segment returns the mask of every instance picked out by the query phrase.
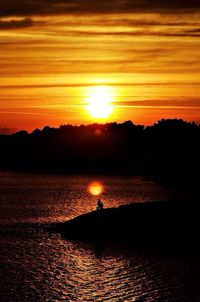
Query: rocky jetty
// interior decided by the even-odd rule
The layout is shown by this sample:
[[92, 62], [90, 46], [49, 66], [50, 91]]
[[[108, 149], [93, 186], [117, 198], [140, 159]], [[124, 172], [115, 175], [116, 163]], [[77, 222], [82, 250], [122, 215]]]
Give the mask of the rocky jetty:
[[65, 238], [76, 240], [90, 240], [99, 242], [103, 241], [110, 242], [124, 242], [135, 245], [153, 245], [157, 244], [162, 245], [166, 245], [170, 244], [177, 245], [181, 245], [198, 244], [199, 238], [200, 223], [199, 216], [199, 208], [198, 203], [191, 200], [171, 200], [167, 201], [162, 201], [142, 203], [134, 203], [116, 208], [109, 208], [84, 214], [56, 226], [56, 230], [62, 233]]

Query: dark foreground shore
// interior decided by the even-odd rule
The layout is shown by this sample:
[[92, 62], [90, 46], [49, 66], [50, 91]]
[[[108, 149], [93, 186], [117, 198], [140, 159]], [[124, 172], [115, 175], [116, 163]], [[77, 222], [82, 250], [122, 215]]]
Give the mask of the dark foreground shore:
[[119, 208], [108, 208], [103, 210], [91, 212], [77, 217], [64, 223], [56, 225], [54, 230], [62, 233], [63, 236], [68, 239], [79, 240], [91, 240], [97, 242], [116, 242], [127, 243], [133, 245], [163, 245], [184, 246], [189, 247], [194, 246], [198, 246], [200, 225], [198, 201], [190, 200], [171, 200], [163, 202], [136, 203], [118, 207]]

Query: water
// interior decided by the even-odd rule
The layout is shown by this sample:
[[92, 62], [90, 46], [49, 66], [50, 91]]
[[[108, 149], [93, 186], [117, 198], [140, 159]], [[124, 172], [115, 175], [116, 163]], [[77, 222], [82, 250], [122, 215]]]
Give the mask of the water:
[[4, 173], [0, 173], [0, 301], [95, 301], [99, 302], [106, 301], [116, 302], [131, 301], [200, 301], [199, 284], [199, 257], [195, 251], [167, 251], [128, 249], [124, 247], [110, 246], [103, 246], [80, 242], [66, 241], [58, 234], [49, 234], [46, 227], [52, 223], [64, 221], [78, 215], [96, 209], [96, 198], [90, 196], [86, 189], [91, 180], [98, 180], [104, 183], [105, 191], [102, 197], [106, 207], [116, 206], [132, 202], [138, 202], [156, 200], [164, 200], [170, 197], [173, 193], [152, 181], [148, 181], [141, 177], [120, 177], [56, 176]]

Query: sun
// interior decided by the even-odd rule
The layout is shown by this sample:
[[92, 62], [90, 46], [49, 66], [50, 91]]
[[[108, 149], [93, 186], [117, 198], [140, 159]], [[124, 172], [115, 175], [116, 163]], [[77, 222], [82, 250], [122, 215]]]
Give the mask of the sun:
[[110, 86], [94, 86], [90, 87], [87, 96], [88, 94], [87, 104], [86, 108], [88, 112], [93, 118], [102, 119], [109, 117], [112, 114], [114, 107], [112, 104], [113, 98], [113, 92]]

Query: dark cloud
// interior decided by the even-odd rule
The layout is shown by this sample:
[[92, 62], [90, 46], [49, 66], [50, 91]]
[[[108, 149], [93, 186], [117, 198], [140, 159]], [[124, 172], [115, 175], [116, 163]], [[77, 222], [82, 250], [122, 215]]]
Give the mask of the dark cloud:
[[[2, 89], [20, 89], [49, 88], [68, 88], [77, 87], [75, 88], [84, 87], [93, 87], [98, 85], [96, 84], [90, 83], [84, 82], [86, 83], [74, 83], [66, 84], [68, 83], [62, 84], [64, 83], [58, 84], [39, 84], [33, 85], [35, 84], [29, 85], [0, 85], [1, 90]], [[145, 82], [141, 83], [129, 82], [126, 83], [122, 82], [113, 83], [109, 86], [115, 86], [119, 87], [128, 86], [146, 86], [171, 86], [169, 85], [178, 86], [185, 85], [185, 83], [177, 82], [171, 81], [173, 82]], [[144, 103], [150, 105], [162, 105], [158, 102], [163, 102], [163, 100], [141, 100], [139, 101], [120, 101], [120, 104], [126, 106], [133, 104], [136, 105], [144, 105]], [[192, 98], [194, 99], [186, 99], [176, 100], [176, 104], [183, 103], [185, 105], [192, 100], [193, 103], [200, 106], [200, 99], [196, 99]], [[200, 82], [197, 82], [193, 83], [187, 82], [187, 86], [193, 85], [200, 86]], [[168, 105], [172, 105], [174, 102], [174, 100], [166, 100], [166, 101]], [[101, 85], [106, 85], [106, 83], [101, 83]], [[119, 102], [113, 102], [117, 104]]]
[[174, 12], [176, 13], [185, 11], [184, 12], [188, 13], [196, 10], [200, 10], [200, 0], [170, 0], [166, 1], [162, 0], [118, 0], [98, 0], [94, 1], [90, 0], [1, 0], [0, 7], [0, 16], [23, 16], [40, 15], [61, 14], [76, 13], [80, 14], [85, 13], [105, 13], [132, 12], [138, 12], [136, 11], [145, 12]]
[[[144, 18], [139, 20], [135, 19], [136, 20], [132, 19], [131, 20], [127, 18], [128, 19], [120, 20], [120, 19], [117, 21], [119, 25], [139, 27], [144, 27], [144, 26], [148, 27], [159, 26], [167, 27], [166, 26], [170, 27], [185, 26], [197, 26], [197, 22], [195, 22], [190, 19], [190, 21], [184, 21], [177, 18], [176, 20], [166, 20], [165, 17], [163, 21], [161, 18], [160, 20], [145, 20]], [[114, 20], [112, 25], [114, 25], [117, 23]]]
[[[128, 31], [116, 31], [110, 30], [104, 31], [96, 30], [98, 31], [92, 30], [68, 30], [62, 33], [66, 34], [65, 35], [72, 36], [76, 35], [81, 36], [128, 36], [134, 37], [132, 36], [151, 36], [172, 37], [199, 37], [200, 33], [199, 29], [185, 30], [180, 28], [179, 30], [169, 32], [169, 29], [163, 30], [152, 31], [150, 28], [145, 29], [141, 28], [136, 30]], [[61, 32], [57, 32], [58, 35]]]
[[161, 107], [159, 108], [166, 107], [172, 107], [191, 108], [200, 108], [200, 100], [197, 98], [189, 98], [185, 99], [177, 99], [179, 100], [174, 99], [150, 100], [130, 101], [123, 101], [115, 102], [115, 106], [116, 105], [124, 107], [148, 107]]
[[187, 30], [184, 32], [189, 33], [195, 33], [193, 34], [198, 33], [196, 34], [200, 33], [200, 28], [195, 28], [193, 29]]
[[17, 20], [19, 19], [5, 20], [0, 20], [0, 30], [11, 29], [17, 29], [29, 27], [33, 26], [36, 23], [30, 18], [23, 18], [25, 19]]

